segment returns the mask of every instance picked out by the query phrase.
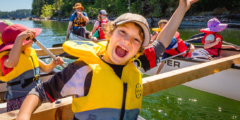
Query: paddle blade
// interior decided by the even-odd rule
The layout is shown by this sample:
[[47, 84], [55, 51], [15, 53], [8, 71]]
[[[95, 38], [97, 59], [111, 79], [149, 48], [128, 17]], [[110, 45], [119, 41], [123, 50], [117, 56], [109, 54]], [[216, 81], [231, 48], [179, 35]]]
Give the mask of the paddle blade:
[[197, 34], [193, 36], [188, 40], [186, 40], [186, 42], [193, 43], [202, 43], [202, 39], [205, 35], [207, 33], [199, 33], [201, 34]]

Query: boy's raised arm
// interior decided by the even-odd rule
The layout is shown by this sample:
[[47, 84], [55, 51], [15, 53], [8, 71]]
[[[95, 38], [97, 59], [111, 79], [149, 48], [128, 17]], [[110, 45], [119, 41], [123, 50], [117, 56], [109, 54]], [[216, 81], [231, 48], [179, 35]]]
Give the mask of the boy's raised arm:
[[199, 0], [179, 0], [179, 5], [178, 7], [172, 16], [169, 21], [160, 33], [157, 38], [157, 40], [161, 41], [162, 43], [165, 47], [165, 48], [170, 44], [171, 40], [172, 39], [180, 24], [184, 16], [186, 11], [190, 8], [191, 4], [192, 4], [198, 1]]

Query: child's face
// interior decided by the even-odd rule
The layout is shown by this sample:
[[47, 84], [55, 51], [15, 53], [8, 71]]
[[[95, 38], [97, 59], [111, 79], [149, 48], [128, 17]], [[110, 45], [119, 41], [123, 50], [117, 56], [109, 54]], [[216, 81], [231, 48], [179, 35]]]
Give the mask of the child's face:
[[165, 23], [161, 23], [163, 24], [160, 24], [159, 28], [163, 29], [164, 28], [166, 24]]
[[106, 25], [106, 23], [102, 23], [101, 25], [101, 29], [104, 30]]
[[75, 11], [77, 12], [81, 12], [83, 10], [80, 8], [76, 8]]
[[105, 55], [107, 59], [103, 59], [107, 62], [114, 64], [120, 65], [124, 65], [132, 58], [136, 55], [140, 48], [142, 44], [143, 33], [141, 31], [140, 33], [140, 28], [138, 27], [133, 23], [128, 23], [122, 26], [118, 26], [113, 32], [111, 36], [110, 34], [110, 40], [108, 46], [106, 55]]

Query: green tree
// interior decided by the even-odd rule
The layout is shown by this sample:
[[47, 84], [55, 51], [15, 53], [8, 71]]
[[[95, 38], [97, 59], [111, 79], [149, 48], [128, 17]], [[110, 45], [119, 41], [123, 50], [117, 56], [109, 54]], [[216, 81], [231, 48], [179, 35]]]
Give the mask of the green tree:
[[50, 5], [46, 4], [42, 7], [41, 14], [42, 12], [41, 17], [51, 17], [53, 15], [53, 11], [56, 9], [52, 6], [54, 5]]

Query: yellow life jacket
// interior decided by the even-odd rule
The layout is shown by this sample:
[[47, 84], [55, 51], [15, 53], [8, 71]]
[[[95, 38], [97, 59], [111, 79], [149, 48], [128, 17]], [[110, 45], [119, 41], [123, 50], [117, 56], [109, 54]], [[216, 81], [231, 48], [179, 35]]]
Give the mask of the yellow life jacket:
[[[5, 96], [6, 99], [9, 100], [27, 95], [30, 90], [36, 85], [38, 79], [39, 82], [39, 64], [36, 52], [35, 50], [31, 48], [27, 48], [24, 52], [25, 53], [21, 53], [20, 56], [19, 61], [16, 67], [14, 67], [12, 71], [11, 71], [7, 74], [3, 76], [2, 68], [1, 66], [0, 68], [0, 80], [4, 82], [7, 82], [7, 87], [8, 91]], [[11, 51], [4, 51], [0, 53], [0, 58], [1, 58], [5, 55], [9, 55], [9, 52]], [[0, 62], [0, 66], [3, 64], [5, 63], [1, 63]]]
[[0, 39], [0, 45], [3, 43], [1, 37]]
[[77, 14], [75, 12], [76, 17], [74, 18], [73, 25], [76, 27], [80, 27], [88, 25], [87, 24], [85, 20], [84, 21], [83, 17], [77, 17]]
[[98, 119], [117, 119], [121, 118], [128, 119], [136, 119], [141, 109], [143, 88], [142, 81], [142, 77], [140, 73], [137, 68], [131, 60], [124, 66], [122, 74], [121, 79], [117, 76], [111, 67], [99, 58], [99, 55], [105, 53], [106, 42], [100, 42], [97, 44], [93, 42], [77, 41], [66, 41], [63, 45], [64, 51], [74, 56], [81, 57], [77, 60], [83, 61], [90, 66], [93, 71], [93, 73], [90, 90], [87, 96], [75, 98], [73, 95], [72, 109], [75, 114], [75, 117], [79, 119], [87, 119], [94, 116]]

